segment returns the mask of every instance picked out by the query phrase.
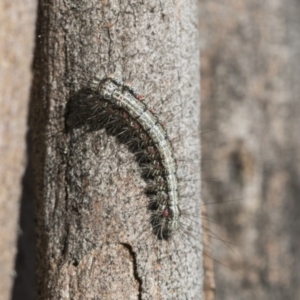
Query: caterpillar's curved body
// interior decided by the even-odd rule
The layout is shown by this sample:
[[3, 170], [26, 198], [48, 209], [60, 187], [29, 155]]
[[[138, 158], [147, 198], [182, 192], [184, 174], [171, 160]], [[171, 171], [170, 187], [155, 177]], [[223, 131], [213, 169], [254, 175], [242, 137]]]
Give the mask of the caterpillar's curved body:
[[95, 78], [91, 83], [91, 88], [94, 94], [102, 100], [101, 108], [114, 117], [118, 117], [122, 123], [138, 141], [143, 153], [143, 158], [146, 162], [144, 170], [150, 183], [147, 192], [151, 194], [151, 201], [150, 206], [152, 211], [151, 222], [154, 232], [158, 238], [168, 240], [179, 227], [180, 215], [180, 210], [178, 204], [178, 196], [177, 165], [174, 156], [174, 151], [166, 131], [156, 115], [147, 105], [143, 100], [143, 97], [135, 92], [130, 85], [112, 77], [108, 77], [103, 79]]

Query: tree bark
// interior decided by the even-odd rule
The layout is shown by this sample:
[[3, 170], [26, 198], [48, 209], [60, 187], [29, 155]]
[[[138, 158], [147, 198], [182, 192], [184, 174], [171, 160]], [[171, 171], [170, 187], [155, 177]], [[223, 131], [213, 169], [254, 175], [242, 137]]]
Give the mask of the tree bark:
[[[87, 130], [87, 124], [75, 125], [71, 117], [81, 116], [86, 107], [85, 99], [88, 82], [97, 74], [103, 77], [110, 73], [130, 81], [146, 96], [146, 102], [154, 107], [161, 120], [165, 123], [171, 139], [177, 141], [174, 146], [180, 172], [187, 170], [189, 178], [199, 172], [199, 74], [199, 65], [196, 3], [192, 1], [172, 3], [168, 1], [89, 1], [40, 1], [38, 16], [37, 48], [35, 53], [34, 76], [30, 119], [33, 133], [33, 145], [35, 177], [37, 190], [36, 211], [37, 220], [38, 282], [38, 294], [40, 299], [202, 299], [202, 263], [200, 219], [187, 218], [188, 232], [178, 233], [170, 243], [160, 241], [152, 234], [147, 207], [149, 202], [144, 190], [146, 185], [140, 174], [140, 168], [134, 156], [125, 145], [104, 130]], [[181, 205], [188, 208], [190, 213], [199, 215], [200, 181], [187, 179], [183, 189], [190, 194]], [[96, 116], [87, 115], [87, 120]], [[185, 160], [184, 167], [180, 162]]]
[[35, 11], [36, 5], [35, 1], [8, 1], [1, 1], [0, 8], [0, 96], [0, 197], [0, 218], [1, 222], [0, 229], [0, 299], [9, 299], [13, 279], [15, 275], [14, 270], [14, 262], [16, 251], [16, 240], [18, 232], [18, 223], [19, 203], [21, 192], [21, 179], [24, 170], [25, 152], [25, 137], [27, 128], [26, 124], [27, 118], [29, 93], [31, 78], [30, 66], [32, 57], [34, 34]]
[[[300, 72], [299, 63], [300, 1], [247, 1], [221, 0], [219, 1], [199, 1], [200, 9], [202, 47], [201, 51], [202, 77], [202, 128], [215, 130], [210, 134], [203, 135], [203, 159], [212, 158], [212, 163], [206, 166], [203, 177], [217, 178], [217, 182], [204, 185], [204, 199], [208, 202], [222, 201], [226, 203], [208, 206], [209, 212], [222, 227], [214, 227], [213, 231], [231, 242], [234, 253], [227, 249], [226, 245], [218, 246], [213, 258], [225, 265], [215, 263], [216, 275], [216, 299], [300, 299], [299, 270], [299, 248], [300, 144], [299, 134], [300, 114], [299, 90]], [[229, 269], [223, 265], [233, 268], [236, 272]]]

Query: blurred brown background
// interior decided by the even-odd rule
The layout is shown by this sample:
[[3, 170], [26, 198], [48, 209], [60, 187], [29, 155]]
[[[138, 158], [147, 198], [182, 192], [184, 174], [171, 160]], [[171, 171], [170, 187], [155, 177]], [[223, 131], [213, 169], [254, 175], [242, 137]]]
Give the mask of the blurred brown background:
[[[201, 46], [201, 70], [202, 128], [203, 134], [202, 138], [203, 158], [203, 199], [206, 203], [215, 202], [224, 202], [207, 206], [210, 228], [217, 236], [212, 236], [212, 241], [215, 245], [213, 254], [216, 285], [216, 299], [259, 299], [263, 300], [300, 299], [299, 229], [300, 225], [300, 139], [299, 135], [300, 115], [300, 0], [199, 0], [199, 23]], [[32, 177], [29, 164], [23, 180], [23, 191], [20, 220], [22, 233], [19, 237], [15, 279], [12, 300], [35, 299], [33, 212]], [[229, 242], [230, 249], [218, 237]]]
[[229, 248], [214, 235], [212, 241], [216, 246], [213, 255], [215, 260], [216, 299], [259, 299], [263, 300], [300, 299], [300, 233], [300, 133], [300, 1], [266, 0], [199, 0], [199, 7], [201, 51], [201, 67], [202, 131], [213, 130], [203, 134], [202, 144], [203, 152], [203, 201], [208, 202], [225, 201], [221, 204], [207, 205], [209, 219], [218, 224], [210, 222], [210, 227], [213, 232], [226, 241], [230, 241]]

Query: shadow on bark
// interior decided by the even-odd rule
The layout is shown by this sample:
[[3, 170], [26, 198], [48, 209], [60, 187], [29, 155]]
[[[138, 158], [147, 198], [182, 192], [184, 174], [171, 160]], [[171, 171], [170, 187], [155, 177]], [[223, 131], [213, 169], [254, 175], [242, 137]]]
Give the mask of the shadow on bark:
[[34, 197], [33, 184], [32, 161], [32, 153], [30, 137], [30, 133], [28, 131], [26, 140], [27, 146], [27, 165], [22, 181], [22, 192], [20, 205], [19, 228], [20, 232], [18, 237], [17, 252], [15, 263], [15, 269], [16, 275], [13, 286], [11, 300], [21, 300], [23, 299], [32, 300], [36, 299], [35, 267], [35, 247], [34, 224]]

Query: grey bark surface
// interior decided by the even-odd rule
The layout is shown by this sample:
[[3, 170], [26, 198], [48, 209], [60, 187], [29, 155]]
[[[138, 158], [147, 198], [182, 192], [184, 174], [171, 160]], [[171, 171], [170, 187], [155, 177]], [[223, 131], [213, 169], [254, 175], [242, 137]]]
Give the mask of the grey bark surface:
[[16, 274], [14, 272], [14, 262], [16, 251], [16, 242], [19, 231], [18, 226], [19, 202], [21, 194], [21, 181], [24, 170], [25, 154], [25, 139], [27, 128], [26, 124], [27, 120], [29, 94], [31, 78], [30, 63], [31, 65], [34, 39], [34, 30], [36, 1], [8, 1], [1, 1], [0, 8], [0, 110], [0, 254], [0, 299], [3, 300], [9, 299], [13, 280]]
[[[147, 207], [149, 201], [144, 191], [146, 185], [134, 156], [125, 145], [121, 144], [104, 130], [88, 130], [87, 126], [76, 127], [68, 115], [79, 116], [85, 108], [82, 99], [89, 80], [98, 74], [104, 77], [111, 73], [130, 81], [145, 95], [147, 103], [152, 106], [165, 123], [171, 139], [177, 140], [174, 145], [180, 173], [187, 172], [183, 191], [189, 195], [180, 204], [199, 216], [200, 186], [199, 178], [190, 178], [198, 173], [200, 152], [199, 139], [199, 63], [196, 2], [188, 1], [172, 3], [168, 1], [58, 1], [54, 2], [40, 1], [38, 16], [37, 46], [35, 55], [31, 110], [30, 116], [33, 141], [33, 159], [37, 192], [36, 202], [38, 267], [37, 280], [39, 299], [202, 299], [202, 279], [201, 224], [199, 217], [195, 223], [187, 217], [185, 231], [177, 233], [169, 244], [159, 240], [152, 234]], [[185, 160], [184, 167], [180, 162]]]
[[203, 197], [205, 202], [225, 201], [225, 204], [208, 205], [209, 213], [220, 226], [212, 230], [230, 242], [235, 253], [230, 252], [224, 244], [219, 245], [214, 255], [216, 260], [236, 270], [236, 272], [215, 262], [216, 280], [216, 299], [300, 299], [299, 233], [300, 187], [300, 140], [299, 135], [300, 113], [299, 88], [300, 76], [299, 60], [300, 22], [300, 1], [271, 0], [267, 1], [247, 1], [221, 0], [219, 1], [199, 1], [200, 11], [202, 98], [202, 129], [213, 129], [212, 133], [203, 135], [203, 159], [212, 158], [212, 162], [205, 167], [203, 177], [216, 178], [216, 183], [205, 183]]

